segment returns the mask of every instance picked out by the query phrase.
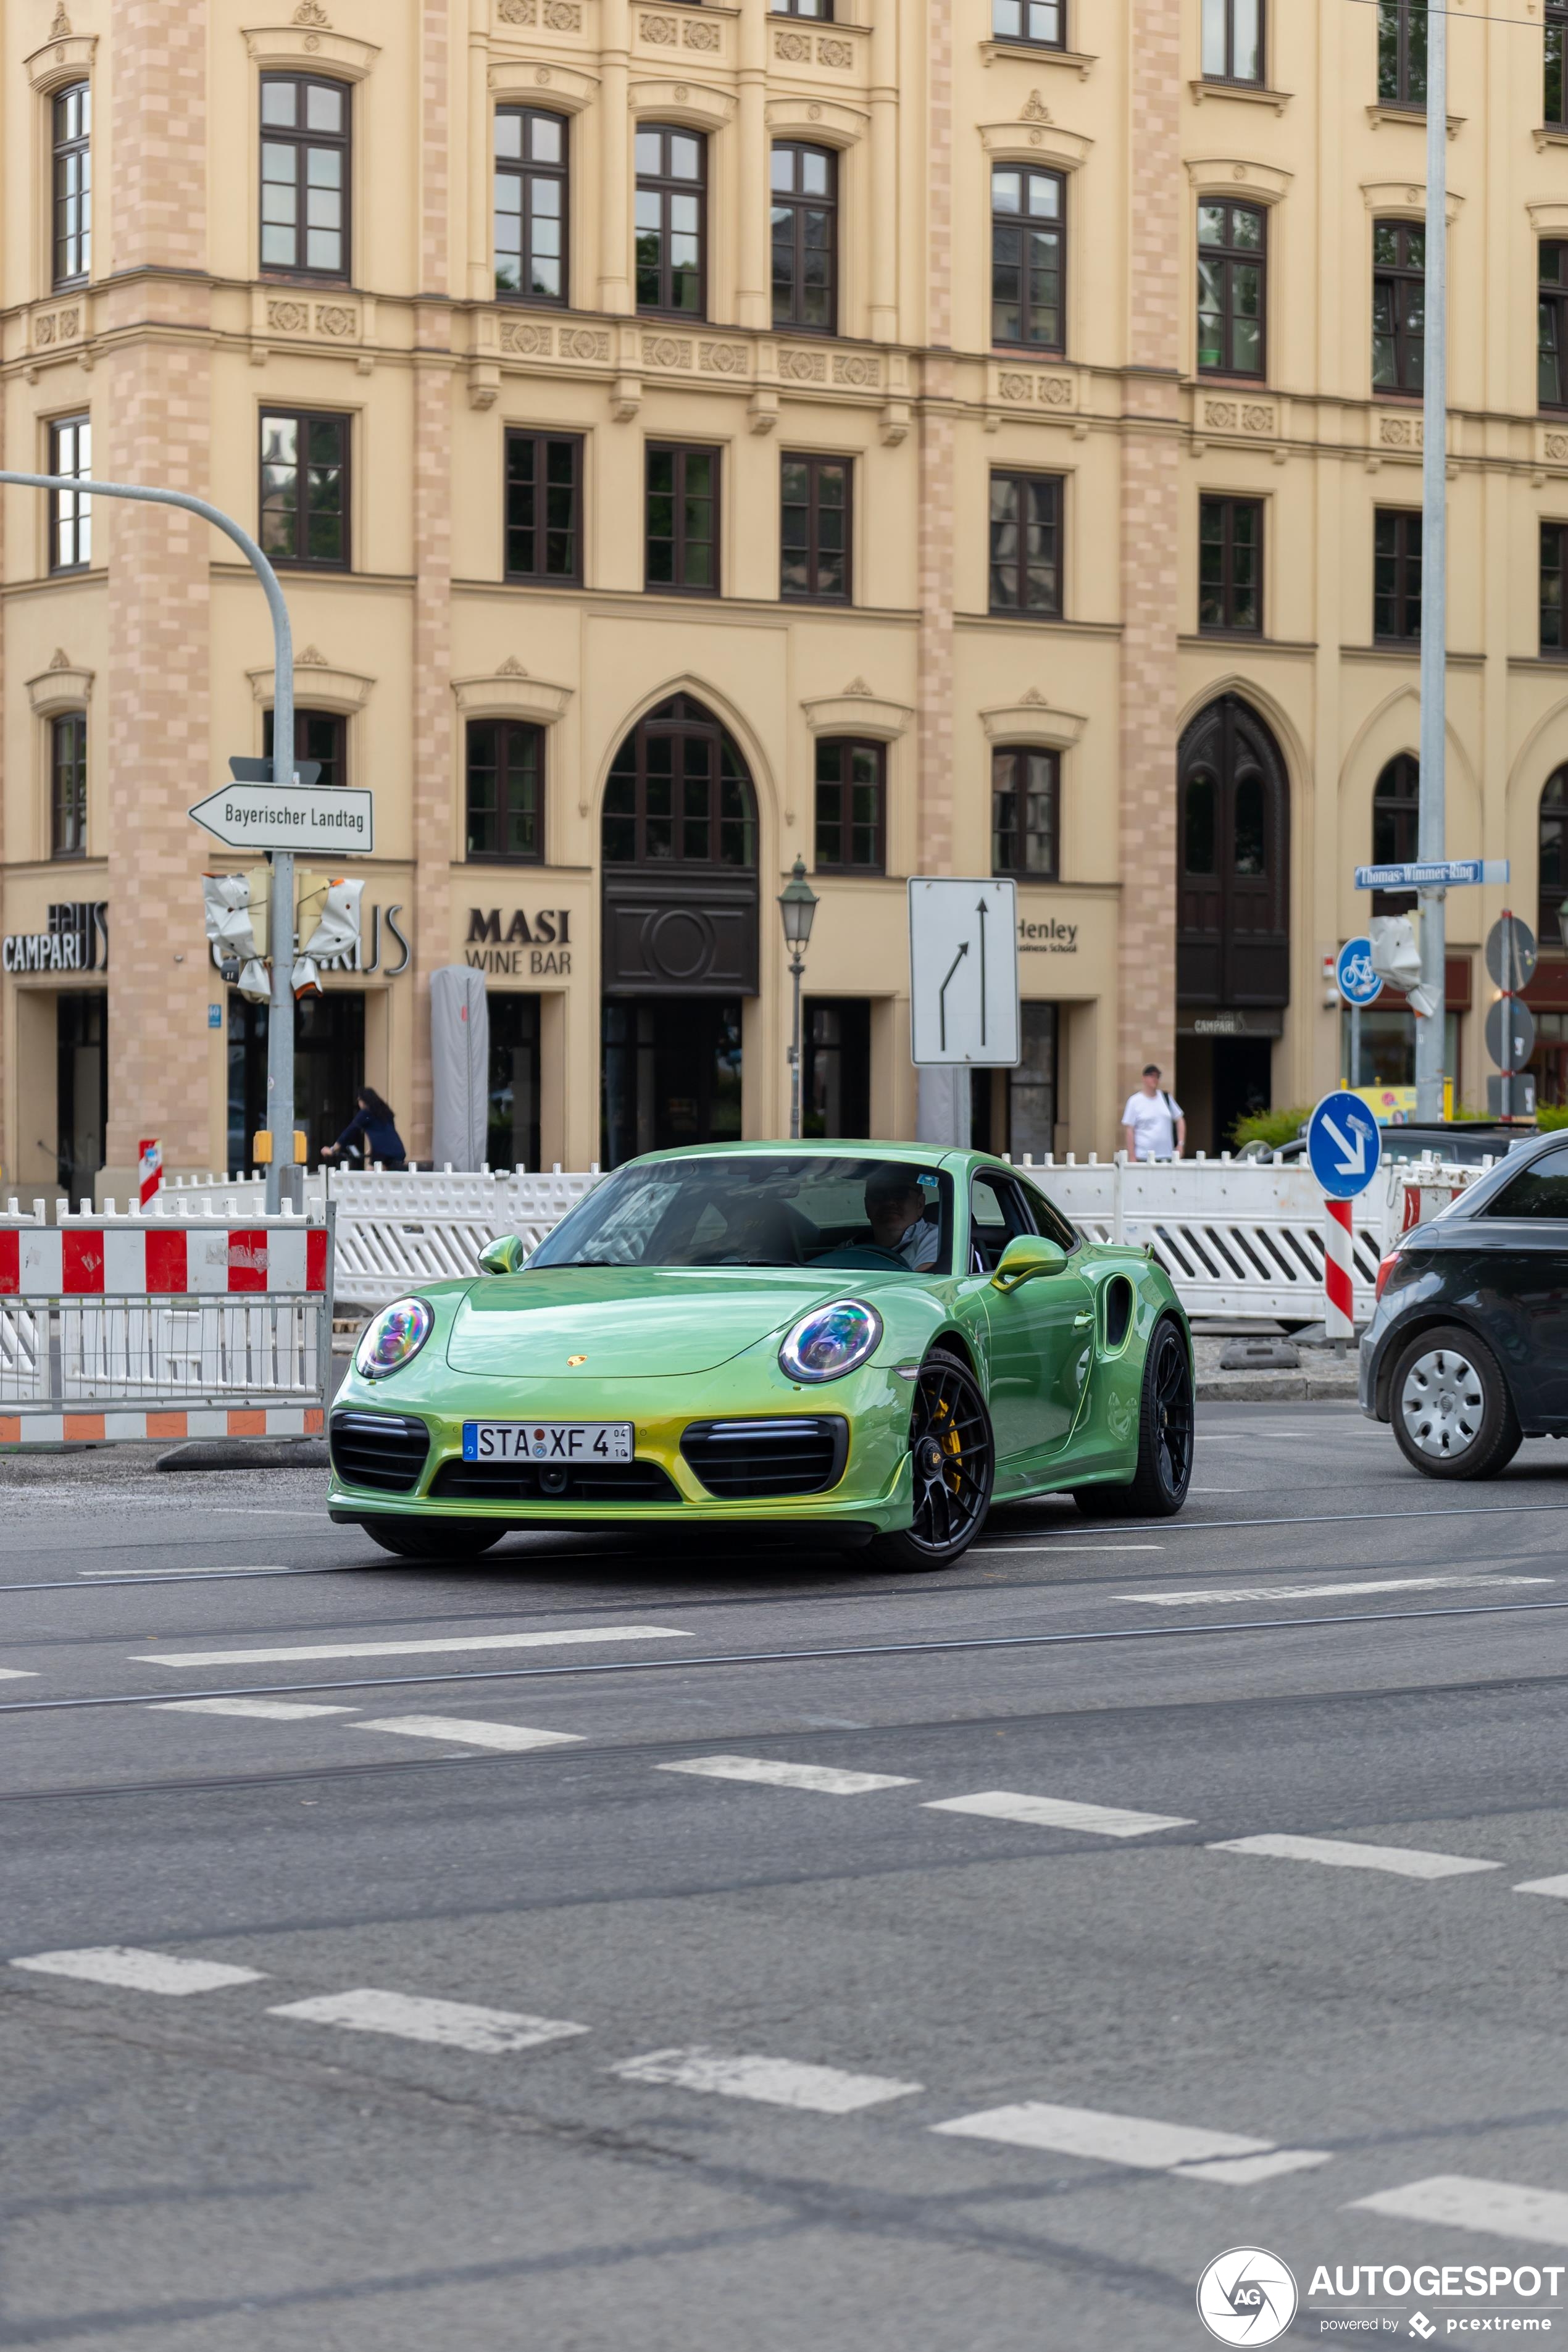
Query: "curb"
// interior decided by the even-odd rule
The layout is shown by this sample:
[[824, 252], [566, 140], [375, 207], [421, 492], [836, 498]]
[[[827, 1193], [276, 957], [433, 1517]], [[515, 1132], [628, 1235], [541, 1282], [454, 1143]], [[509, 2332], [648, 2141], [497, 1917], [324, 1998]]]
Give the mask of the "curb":
[[224, 1439], [190, 1441], [158, 1457], [155, 1466], [161, 1472], [252, 1469], [327, 1469], [330, 1465], [329, 1447], [324, 1438]]
[[1194, 1385], [1197, 1402], [1336, 1401], [1356, 1402], [1360, 1397], [1356, 1373], [1243, 1373], [1201, 1377]]

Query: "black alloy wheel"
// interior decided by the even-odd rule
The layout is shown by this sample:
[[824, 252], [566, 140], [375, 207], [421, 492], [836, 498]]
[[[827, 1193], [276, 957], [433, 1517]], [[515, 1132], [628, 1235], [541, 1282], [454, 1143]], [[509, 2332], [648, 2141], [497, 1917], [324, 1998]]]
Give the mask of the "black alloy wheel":
[[1136, 1516], [1156, 1517], [1173, 1516], [1184, 1506], [1193, 1469], [1195, 1407], [1190, 1355], [1184, 1334], [1175, 1320], [1167, 1315], [1156, 1328], [1146, 1355], [1142, 1387], [1137, 1466], [1131, 1484], [1088, 1486], [1074, 1491], [1078, 1507], [1087, 1517]]
[[965, 1551], [982, 1528], [990, 1502], [994, 1476], [994, 1440], [984, 1396], [970, 1369], [954, 1354], [937, 1348], [926, 1357], [916, 1380], [910, 1427], [913, 1510], [910, 1529], [874, 1538], [870, 1554], [880, 1565], [905, 1570], [939, 1569], [952, 1564]]

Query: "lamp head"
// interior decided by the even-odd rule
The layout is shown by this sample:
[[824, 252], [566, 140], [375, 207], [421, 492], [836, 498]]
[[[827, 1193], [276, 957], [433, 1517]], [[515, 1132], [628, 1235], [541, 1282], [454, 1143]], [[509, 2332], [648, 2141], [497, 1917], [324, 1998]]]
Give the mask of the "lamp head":
[[778, 899], [786, 943], [792, 949], [804, 949], [809, 941], [817, 898], [807, 882], [803, 857], [796, 856], [790, 879]]

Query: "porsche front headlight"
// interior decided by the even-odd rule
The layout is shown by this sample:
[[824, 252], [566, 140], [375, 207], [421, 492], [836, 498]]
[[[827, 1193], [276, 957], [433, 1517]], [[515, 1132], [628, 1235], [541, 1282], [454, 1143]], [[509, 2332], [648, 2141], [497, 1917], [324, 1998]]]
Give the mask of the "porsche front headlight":
[[435, 1318], [428, 1305], [420, 1298], [404, 1298], [386, 1307], [369, 1324], [357, 1343], [353, 1359], [356, 1370], [366, 1380], [380, 1380], [402, 1369], [420, 1351], [433, 1327]]
[[841, 1299], [816, 1308], [798, 1321], [786, 1336], [779, 1350], [779, 1366], [792, 1381], [816, 1383], [836, 1379], [854, 1370], [866, 1361], [880, 1341], [883, 1329], [882, 1319], [872, 1307], [852, 1299]]

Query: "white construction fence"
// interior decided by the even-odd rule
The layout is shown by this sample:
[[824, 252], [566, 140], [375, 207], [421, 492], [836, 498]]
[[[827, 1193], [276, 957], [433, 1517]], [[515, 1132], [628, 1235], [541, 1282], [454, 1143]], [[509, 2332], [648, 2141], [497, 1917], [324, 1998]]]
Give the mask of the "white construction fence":
[[[1323, 1315], [1323, 1199], [1306, 1165], [1200, 1156], [1178, 1162], [1134, 1163], [1115, 1158], [1023, 1162], [1064, 1213], [1092, 1239], [1150, 1246], [1191, 1314], [1228, 1319], [1314, 1323]], [[502, 1234], [518, 1234], [531, 1249], [601, 1177], [597, 1166], [583, 1172], [523, 1173], [350, 1171], [306, 1179], [306, 1215], [321, 1214], [329, 1196], [335, 1213], [334, 1302], [340, 1317], [372, 1309], [419, 1283], [470, 1274], [485, 1243]], [[1370, 1318], [1378, 1261], [1405, 1225], [1431, 1213], [1483, 1170], [1427, 1161], [1389, 1166], [1354, 1204], [1352, 1244], [1356, 1320]], [[259, 1218], [263, 1179], [211, 1176], [166, 1186], [147, 1207], [145, 1221]]]

